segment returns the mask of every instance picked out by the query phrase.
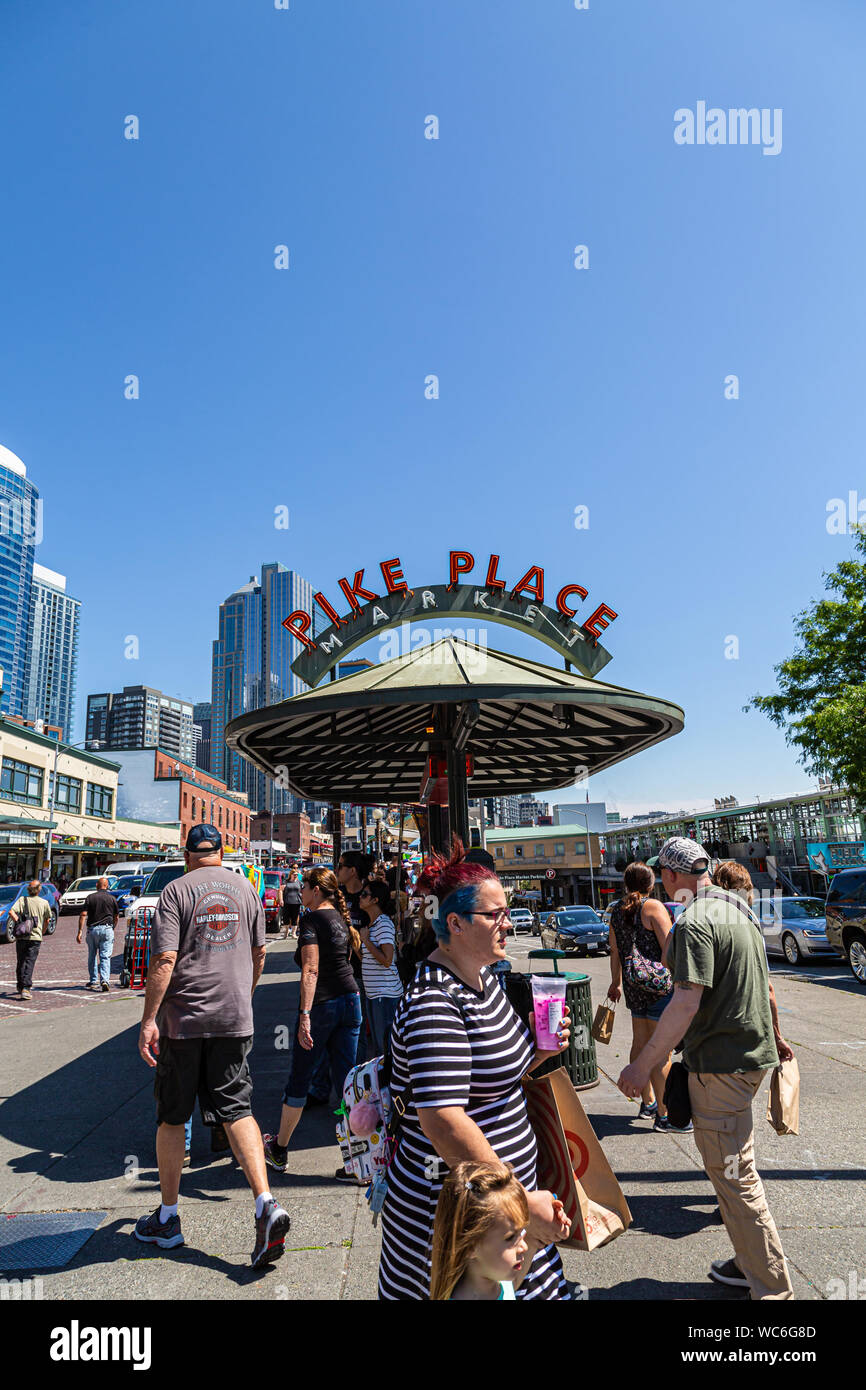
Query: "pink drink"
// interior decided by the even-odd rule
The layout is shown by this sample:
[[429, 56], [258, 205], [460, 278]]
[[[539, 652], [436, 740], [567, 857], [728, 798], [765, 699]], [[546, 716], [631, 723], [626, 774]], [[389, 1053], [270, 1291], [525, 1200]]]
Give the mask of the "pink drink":
[[566, 989], [567, 981], [563, 977], [544, 975], [533, 975], [531, 979], [533, 998], [533, 1008], [536, 1025], [536, 1043], [538, 1048], [544, 1051], [560, 1051], [562, 1046], [556, 1032], [561, 1025], [566, 999]]

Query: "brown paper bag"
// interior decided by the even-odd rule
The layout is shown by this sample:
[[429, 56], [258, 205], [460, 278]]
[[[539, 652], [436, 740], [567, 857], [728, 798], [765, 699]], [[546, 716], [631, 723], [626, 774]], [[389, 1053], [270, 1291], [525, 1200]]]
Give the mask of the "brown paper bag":
[[774, 1069], [768, 1094], [767, 1119], [779, 1135], [799, 1135], [799, 1101], [800, 1085], [799, 1070], [796, 1058], [790, 1060], [782, 1063]]
[[592, 1037], [599, 1043], [608, 1044], [612, 1036], [614, 1024], [616, 1002], [607, 997], [597, 1008], [592, 1028]]
[[587, 1251], [598, 1248], [625, 1231], [633, 1220], [625, 1198], [564, 1067], [539, 1078], [527, 1077], [523, 1083], [528, 1112], [538, 1143], [537, 1181], [539, 1187], [557, 1193], [572, 1224], [571, 1236], [558, 1244]]

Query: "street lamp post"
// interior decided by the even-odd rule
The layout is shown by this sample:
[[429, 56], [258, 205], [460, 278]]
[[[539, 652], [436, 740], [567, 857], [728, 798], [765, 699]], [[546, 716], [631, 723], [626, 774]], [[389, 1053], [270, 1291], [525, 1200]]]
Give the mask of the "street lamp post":
[[381, 852], [382, 836], [381, 825], [383, 813], [381, 808], [377, 807], [372, 810], [372, 814], [375, 825], [375, 829], [374, 850], [377, 861], [381, 858]]
[[[58, 758], [61, 750], [61, 745], [58, 739], [55, 749], [53, 763], [48, 815], [49, 824], [53, 819], [54, 809], [56, 798], [56, 787]], [[50, 880], [53, 844], [53, 830], [49, 827], [47, 834], [47, 853], [43, 867], [45, 880]], [[64, 744], [63, 748], [76, 748], [83, 749], [87, 747], [87, 742], [77, 744]], [[97, 751], [101, 745], [101, 741], [95, 741], [94, 746], [87, 751]]]
[[580, 813], [575, 813], [578, 819], [583, 820], [586, 829], [587, 849], [590, 873], [592, 908], [596, 909], [596, 896], [595, 891], [591, 840], [587, 815], [580, 815]]

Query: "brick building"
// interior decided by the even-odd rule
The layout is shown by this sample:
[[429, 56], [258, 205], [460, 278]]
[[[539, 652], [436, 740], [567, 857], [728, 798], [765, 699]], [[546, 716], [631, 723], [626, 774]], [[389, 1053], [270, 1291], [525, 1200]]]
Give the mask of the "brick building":
[[268, 813], [252, 815], [250, 823], [250, 839], [262, 842], [271, 840], [285, 845], [287, 853], [306, 861], [310, 858], [310, 818], [305, 812], [297, 813], [275, 813], [273, 819], [273, 832], [271, 832], [270, 817]]
[[155, 819], [179, 822], [181, 827], [180, 842], [182, 846], [192, 825], [200, 823], [214, 824], [221, 833], [225, 850], [248, 850], [250, 840], [250, 809], [243, 794], [229, 791], [224, 782], [190, 763], [180, 761], [171, 753], [162, 748], [137, 750], [113, 750], [105, 755], [121, 767], [118, 795], [118, 814], [141, 819]]

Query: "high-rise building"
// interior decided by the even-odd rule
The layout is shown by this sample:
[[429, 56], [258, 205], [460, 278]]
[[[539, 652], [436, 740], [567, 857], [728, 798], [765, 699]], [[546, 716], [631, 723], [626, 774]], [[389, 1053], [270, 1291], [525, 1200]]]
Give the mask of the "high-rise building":
[[33, 721], [39, 720], [62, 729], [62, 737], [68, 740], [71, 736], [74, 708], [80, 605], [80, 601], [66, 594], [66, 577], [34, 563], [28, 631], [28, 665], [24, 695], [24, 718]]
[[25, 464], [6, 447], [0, 446], [0, 670], [2, 674], [2, 713], [24, 716], [29, 653], [28, 642], [35, 546], [42, 540], [41, 501], [33, 483], [27, 479]]
[[263, 565], [260, 579], [252, 578], [220, 604], [218, 636], [213, 644], [211, 738], [211, 771], [232, 789], [246, 793], [252, 810], [282, 813], [300, 811], [301, 802], [225, 745], [225, 727], [234, 719], [246, 712], [278, 703], [308, 688], [289, 669], [301, 650], [301, 643], [282, 626], [284, 618], [300, 608], [312, 614], [314, 637], [328, 625], [318, 608], [313, 608], [313, 589], [311, 583], [275, 561]]
[[120, 692], [88, 695], [86, 733], [86, 747], [91, 749], [98, 745], [122, 750], [159, 747], [187, 763], [193, 763], [194, 749], [192, 704], [153, 688], [144, 686], [127, 686]]
[[193, 705], [193, 725], [195, 756], [195, 765], [201, 769], [210, 772], [211, 749], [211, 719], [212, 707], [210, 702], [200, 702]]

